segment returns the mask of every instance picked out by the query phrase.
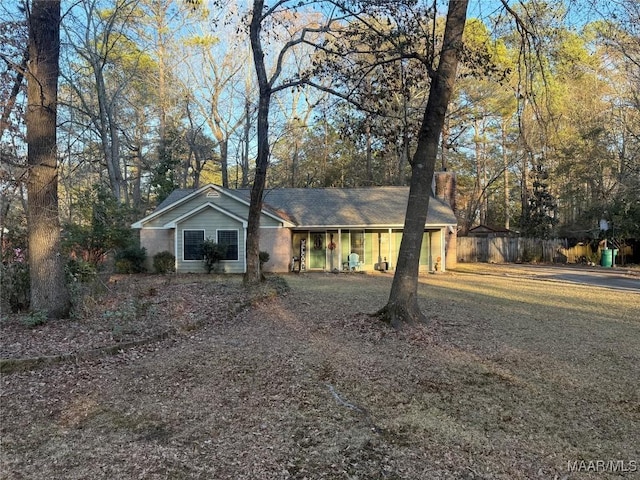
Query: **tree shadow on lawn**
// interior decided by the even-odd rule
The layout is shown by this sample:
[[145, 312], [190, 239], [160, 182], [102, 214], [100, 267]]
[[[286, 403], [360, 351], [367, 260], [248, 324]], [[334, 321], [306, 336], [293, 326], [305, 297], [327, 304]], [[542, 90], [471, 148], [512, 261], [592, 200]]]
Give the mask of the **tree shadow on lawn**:
[[[638, 395], [636, 381], [638, 327], [632, 321], [616, 322], [612, 315], [589, 322], [589, 313], [570, 290], [564, 307], [557, 307], [564, 293], [556, 291], [553, 305], [535, 304], [539, 282], [508, 284], [430, 275], [420, 287], [421, 302], [432, 323], [399, 333], [367, 316], [387, 300], [389, 277], [320, 275], [290, 278], [290, 292], [263, 298], [228, 321], [208, 325], [157, 345], [125, 352], [115, 357], [3, 378], [2, 461], [8, 470], [33, 478], [126, 478], [159, 476], [179, 478], [392, 478], [421, 479], [498, 478], [511, 479], [566, 477], [568, 461], [637, 458]], [[581, 473], [579, 478], [613, 478], [604, 473]], [[608, 340], [626, 334], [617, 351]], [[198, 299], [207, 312], [206, 299]]]

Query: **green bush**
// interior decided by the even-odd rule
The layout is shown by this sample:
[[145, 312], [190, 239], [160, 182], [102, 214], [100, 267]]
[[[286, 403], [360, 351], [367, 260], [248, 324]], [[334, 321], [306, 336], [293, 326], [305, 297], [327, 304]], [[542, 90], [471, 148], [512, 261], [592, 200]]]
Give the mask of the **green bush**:
[[153, 260], [154, 269], [156, 273], [163, 274], [173, 272], [175, 271], [175, 256], [171, 252], [167, 251], [163, 251], [158, 253], [154, 255]]
[[29, 308], [30, 290], [29, 264], [25, 261], [13, 261], [0, 264], [0, 277], [1, 281], [0, 296], [0, 305], [3, 311], [5, 309], [15, 312], [27, 310]]
[[74, 221], [64, 226], [62, 242], [63, 251], [68, 254], [74, 253], [78, 258], [82, 258], [97, 266], [105, 261], [108, 253], [124, 249], [131, 245], [134, 240], [128, 221], [131, 215], [131, 211], [114, 197], [108, 188], [95, 184], [92, 188], [79, 191], [73, 201]]
[[38, 310], [30, 312], [27, 316], [25, 316], [22, 320], [23, 325], [28, 328], [35, 328], [41, 325], [45, 324], [48, 319], [47, 316], [47, 312], [44, 310]]
[[227, 249], [226, 245], [215, 243], [212, 239], [207, 239], [203, 244], [202, 248], [204, 259], [205, 267], [208, 273], [219, 270], [219, 262], [226, 257]]
[[259, 253], [259, 257], [260, 267], [262, 270], [263, 265], [268, 262], [270, 258], [270, 254], [268, 252], [264, 251], [260, 251]]
[[81, 259], [70, 259], [66, 265], [66, 272], [68, 281], [73, 282], [88, 282], [95, 278], [97, 271], [96, 267], [94, 264]]
[[142, 273], [146, 271], [144, 264], [146, 259], [146, 250], [144, 247], [132, 246], [118, 251], [115, 258], [115, 267], [116, 273], [124, 273], [129, 274]]

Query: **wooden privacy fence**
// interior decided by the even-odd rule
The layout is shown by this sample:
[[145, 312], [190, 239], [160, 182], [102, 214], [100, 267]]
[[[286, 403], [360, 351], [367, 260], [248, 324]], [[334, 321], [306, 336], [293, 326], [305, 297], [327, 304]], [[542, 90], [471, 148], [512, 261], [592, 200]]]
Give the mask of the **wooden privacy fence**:
[[513, 263], [518, 262], [548, 262], [575, 263], [580, 257], [585, 256], [588, 245], [579, 245], [568, 248], [566, 239], [543, 239], [516, 237], [494, 237], [490, 238], [480, 237], [457, 237], [457, 258], [459, 262]]

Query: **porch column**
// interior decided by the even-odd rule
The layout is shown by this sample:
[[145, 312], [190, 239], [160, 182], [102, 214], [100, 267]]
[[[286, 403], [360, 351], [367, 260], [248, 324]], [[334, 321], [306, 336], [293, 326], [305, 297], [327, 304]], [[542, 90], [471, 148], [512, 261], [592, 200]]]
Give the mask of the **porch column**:
[[446, 238], [445, 263], [447, 268], [455, 268], [457, 264], [457, 230], [454, 226], [450, 226], [445, 229], [444, 234]]
[[341, 228], [338, 228], [337, 233], [338, 237], [338, 241], [337, 245], [338, 245], [337, 251], [338, 255], [338, 268], [341, 272], [343, 270], [342, 261], [342, 241]]
[[392, 268], [391, 262], [392, 254], [392, 238], [393, 240], [392, 234], [392, 230], [390, 227], [388, 230], [388, 250], [387, 259], [389, 270], [393, 269]]
[[446, 228], [441, 228], [440, 231], [440, 255], [441, 259], [440, 266], [441, 271], [444, 272], [446, 271], [446, 241], [445, 232]]
[[432, 231], [428, 231], [427, 240], [428, 238], [428, 271], [431, 272], [434, 270], [433, 267], [433, 260], [432, 243], [433, 245], [432, 238]]

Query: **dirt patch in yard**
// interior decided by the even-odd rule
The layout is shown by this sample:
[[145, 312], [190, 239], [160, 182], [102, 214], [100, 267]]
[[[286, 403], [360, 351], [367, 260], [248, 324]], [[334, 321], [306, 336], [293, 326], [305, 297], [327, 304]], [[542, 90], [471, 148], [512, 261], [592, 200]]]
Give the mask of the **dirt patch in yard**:
[[[502, 277], [446, 274], [426, 276], [420, 286], [420, 302], [431, 323], [425, 327], [397, 333], [367, 315], [384, 305], [390, 289], [391, 275], [306, 274], [286, 276], [289, 292], [276, 286], [258, 294], [244, 291], [236, 277], [129, 277], [107, 284], [88, 297], [78, 319], [26, 329], [20, 318], [3, 319], [2, 357], [49, 355], [172, 332], [166, 339], [122, 350], [118, 354], [3, 375], [0, 400], [2, 436], [0, 478], [59, 479], [165, 478], [240, 479], [314, 478], [427, 479], [633, 478], [638, 473], [619, 470], [639, 465], [640, 396], [639, 391], [640, 295], [612, 292], [603, 297], [601, 290]], [[610, 471], [587, 471], [590, 461], [624, 462], [604, 465]]]

